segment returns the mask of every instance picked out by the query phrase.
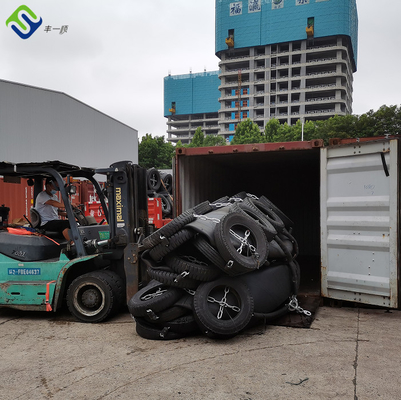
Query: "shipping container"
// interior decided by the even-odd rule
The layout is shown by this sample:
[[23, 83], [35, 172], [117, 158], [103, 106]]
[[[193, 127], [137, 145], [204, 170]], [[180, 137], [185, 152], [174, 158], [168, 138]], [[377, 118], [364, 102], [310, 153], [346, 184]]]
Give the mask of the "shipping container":
[[174, 194], [176, 215], [205, 200], [213, 201], [227, 195], [231, 196], [243, 190], [257, 196], [265, 195], [295, 222], [293, 234], [298, 241], [300, 254], [298, 258], [301, 268], [301, 294], [320, 295], [327, 298], [394, 308], [398, 308], [399, 246], [399, 188], [398, 165], [399, 153], [398, 140], [382, 138], [374, 140], [335, 140], [330, 147], [324, 147], [322, 141], [253, 144], [200, 148], [177, 148], [174, 164], [175, 189]]

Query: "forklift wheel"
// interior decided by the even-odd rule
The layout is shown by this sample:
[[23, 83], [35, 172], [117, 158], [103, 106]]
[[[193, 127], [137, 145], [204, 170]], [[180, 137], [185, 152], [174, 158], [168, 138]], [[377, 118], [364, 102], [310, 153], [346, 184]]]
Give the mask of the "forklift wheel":
[[97, 271], [82, 275], [75, 279], [70, 285], [67, 292], [67, 304], [70, 312], [75, 318], [82, 322], [95, 323], [100, 322], [113, 314], [117, 310], [120, 305], [118, 300], [119, 296], [113, 290], [113, 283], [110, 276], [103, 271]]

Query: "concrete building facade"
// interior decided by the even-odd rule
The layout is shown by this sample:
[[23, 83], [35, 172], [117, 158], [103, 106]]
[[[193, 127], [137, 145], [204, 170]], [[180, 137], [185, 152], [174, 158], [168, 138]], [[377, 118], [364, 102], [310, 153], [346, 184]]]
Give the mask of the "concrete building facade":
[[249, 117], [263, 130], [266, 123], [272, 118], [276, 118], [282, 123], [294, 124], [298, 121], [326, 119], [335, 115], [346, 115], [352, 113], [353, 74], [357, 67], [357, 40], [358, 22], [356, 0], [247, 0], [234, 2], [230, 0], [216, 0], [216, 23], [215, 50], [219, 60], [219, 97], [220, 107], [215, 109], [218, 113], [219, 134], [228, 139], [233, 135], [237, 124], [243, 119]]
[[170, 76], [164, 78], [164, 116], [168, 118], [167, 125], [168, 140], [173, 141], [181, 140], [182, 143], [189, 143], [197, 128], [201, 126], [203, 133], [217, 135], [219, 130], [218, 118], [219, 100], [219, 75], [218, 71]]
[[122, 160], [129, 160], [138, 164], [138, 131], [64, 93], [8, 81], [0, 80], [0, 135], [1, 139], [0, 154], [0, 161], [21, 162], [36, 162], [57, 160], [76, 165], [97, 168], [108, 167], [111, 163]]

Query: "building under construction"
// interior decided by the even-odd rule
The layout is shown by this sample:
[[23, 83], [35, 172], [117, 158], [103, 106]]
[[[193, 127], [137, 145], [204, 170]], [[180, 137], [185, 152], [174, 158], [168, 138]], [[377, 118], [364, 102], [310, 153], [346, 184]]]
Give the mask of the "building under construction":
[[[180, 85], [171, 84], [177, 77], [171, 76], [165, 77], [165, 115], [168, 119], [168, 139], [173, 142], [180, 140], [184, 143], [188, 142], [199, 125], [205, 133], [217, 133], [229, 140], [234, 133], [236, 125], [244, 118], [251, 118], [263, 130], [266, 122], [273, 118], [290, 125], [299, 121], [326, 119], [335, 115], [346, 115], [352, 113], [353, 75], [357, 67], [358, 22], [356, 0], [249, 0], [233, 2], [229, 0], [216, 0], [216, 19], [215, 52], [219, 60], [219, 71], [203, 74], [179, 75]], [[192, 112], [188, 107], [188, 97], [198, 100], [198, 106]], [[211, 101], [207, 104], [202, 104], [202, 97]], [[192, 83], [195, 75], [198, 80], [195, 87]], [[199, 93], [197, 87], [203, 89]]]

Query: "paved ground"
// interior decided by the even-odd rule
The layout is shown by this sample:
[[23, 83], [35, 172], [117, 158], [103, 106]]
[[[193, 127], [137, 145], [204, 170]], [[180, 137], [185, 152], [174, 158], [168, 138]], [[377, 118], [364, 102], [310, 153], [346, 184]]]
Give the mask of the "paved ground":
[[128, 314], [122, 314], [107, 323], [92, 325], [73, 322], [68, 314], [25, 313], [11, 310], [0, 309], [0, 338], [2, 346], [0, 361], [0, 399], [153, 399], [211, 399], [215, 400], [318, 399], [400, 399], [401, 395], [397, 382], [401, 371], [401, 312], [352, 308], [332, 308], [320, 307], [310, 330], [271, 326], [253, 328], [245, 333], [227, 341], [216, 341], [202, 336], [172, 341], [148, 341], [136, 335], [134, 322]]

